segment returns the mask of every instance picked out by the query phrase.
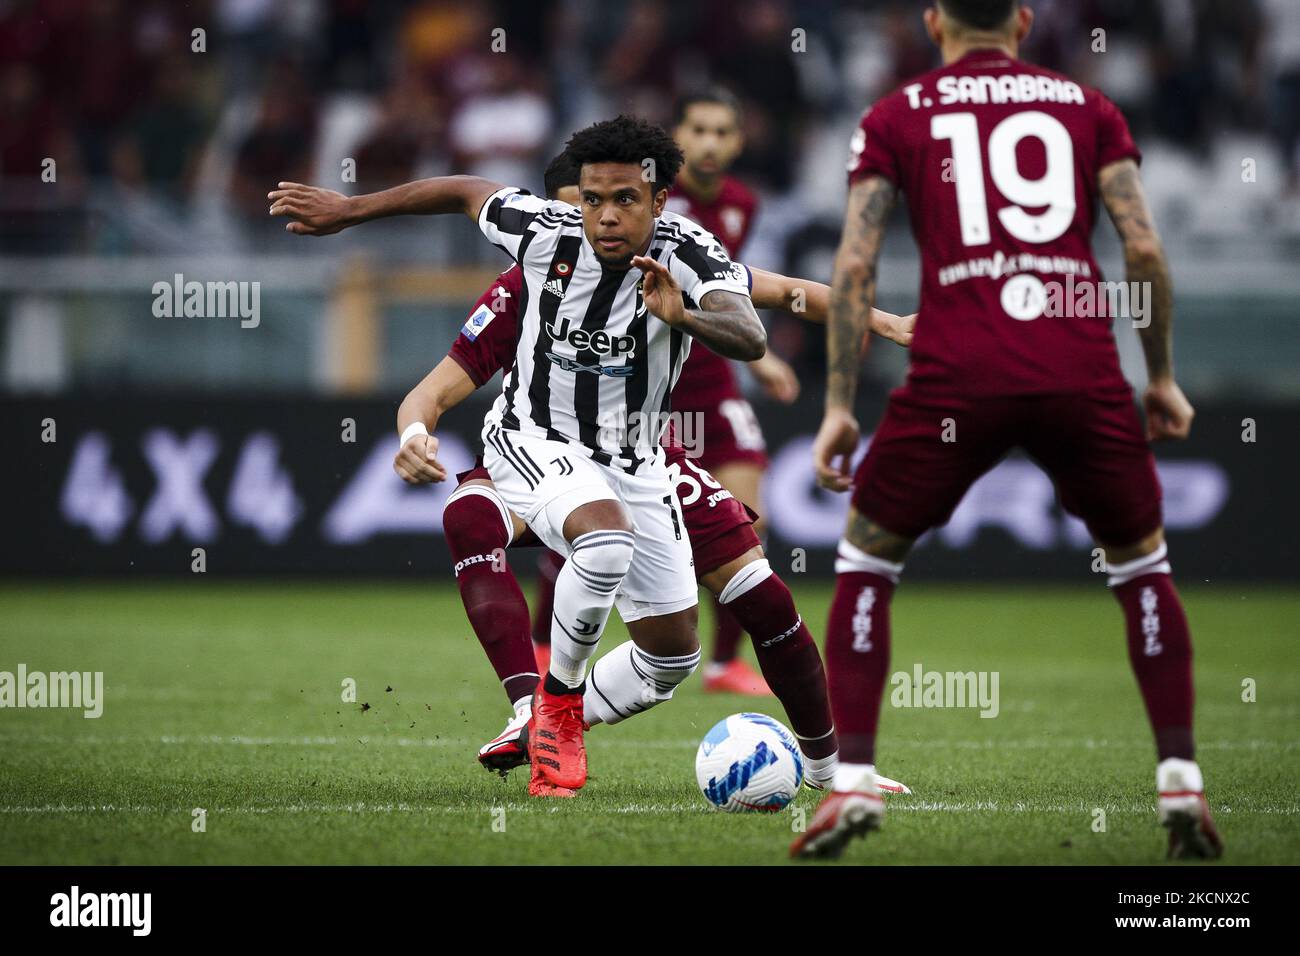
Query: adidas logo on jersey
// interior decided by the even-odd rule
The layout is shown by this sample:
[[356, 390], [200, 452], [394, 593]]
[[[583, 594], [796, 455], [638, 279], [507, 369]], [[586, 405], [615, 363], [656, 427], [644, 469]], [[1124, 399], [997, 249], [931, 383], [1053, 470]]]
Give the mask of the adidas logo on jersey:
[[543, 293], [549, 293], [562, 301], [565, 296], [565, 289], [559, 278], [553, 278], [546, 281], [543, 286]]

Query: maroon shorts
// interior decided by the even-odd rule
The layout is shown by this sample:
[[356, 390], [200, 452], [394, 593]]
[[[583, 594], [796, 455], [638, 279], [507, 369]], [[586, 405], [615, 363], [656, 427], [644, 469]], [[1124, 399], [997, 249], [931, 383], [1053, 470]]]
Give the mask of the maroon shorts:
[[692, 455], [698, 449], [699, 455], [693, 460], [704, 469], [716, 470], [728, 465], [747, 463], [763, 469], [768, 463], [765, 443], [760, 425], [750, 403], [737, 394], [706, 403], [698, 413], [698, 447], [690, 448]]
[[853, 508], [889, 531], [912, 539], [947, 521], [969, 487], [1015, 447], [1026, 451], [1053, 479], [1062, 508], [1083, 520], [1097, 542], [1117, 546], [1135, 544], [1162, 524], [1161, 495], [1155, 465], [1130, 393], [1120, 392], [958, 398], [926, 396], [907, 386], [893, 391], [884, 416], [854, 477]]
[[[727, 491], [705, 470], [696, 463], [688, 460], [681, 448], [666, 449], [667, 464], [682, 506], [682, 516], [692, 548], [696, 576], [702, 576], [728, 563], [761, 544], [752, 526], [757, 516]], [[458, 486], [472, 479], [492, 480], [480, 459], [471, 470], [457, 474]], [[529, 528], [510, 544], [510, 548], [539, 547], [542, 543]]]
[[682, 508], [683, 516], [693, 552], [696, 576], [702, 576], [726, 564], [761, 544], [752, 526], [758, 517], [728, 491], [696, 460], [690, 459], [679, 445], [665, 448], [667, 466]]

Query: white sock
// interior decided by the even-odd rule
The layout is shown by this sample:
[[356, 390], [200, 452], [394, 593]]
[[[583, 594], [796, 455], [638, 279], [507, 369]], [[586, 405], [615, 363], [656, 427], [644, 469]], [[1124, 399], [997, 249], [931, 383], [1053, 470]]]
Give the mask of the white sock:
[[525, 712], [531, 712], [532, 695], [527, 695], [514, 702], [513, 707], [516, 718]]
[[584, 717], [591, 724], [601, 723], [614, 724], [672, 698], [677, 686], [695, 670], [700, 660], [699, 649], [687, 656], [663, 657], [647, 654], [630, 640], [603, 656], [592, 668], [585, 693], [583, 709]]
[[875, 774], [874, 764], [856, 764], [840, 762], [834, 773], [833, 790], [838, 791], [850, 791], [875, 790], [874, 778]]
[[619, 586], [631, 563], [635, 539], [631, 532], [601, 529], [578, 536], [573, 541], [573, 551], [556, 578], [553, 604], [551, 674], [568, 687], [578, 687], [584, 678], [587, 660], [594, 655]]
[[1158, 764], [1156, 772], [1157, 791], [1163, 793], [1189, 791], [1200, 793], [1204, 790], [1202, 774], [1197, 762], [1180, 758], [1167, 758]]
[[805, 771], [805, 777], [812, 782], [824, 788], [830, 785], [833, 789], [834, 778], [839, 766], [838, 750], [825, 757], [819, 758], [813, 758], [803, 755]]

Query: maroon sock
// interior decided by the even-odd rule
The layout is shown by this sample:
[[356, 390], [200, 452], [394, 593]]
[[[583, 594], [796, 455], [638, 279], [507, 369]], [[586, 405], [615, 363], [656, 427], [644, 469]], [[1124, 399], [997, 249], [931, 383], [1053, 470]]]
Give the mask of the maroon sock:
[[550, 645], [554, 596], [556, 579], [565, 562], [564, 558], [556, 552], [547, 549], [539, 556], [537, 566], [538, 572], [532, 629], [532, 639], [536, 645]]
[[1129, 657], [1156, 739], [1158, 759], [1170, 758], [1195, 759], [1192, 726], [1193, 696], [1191, 639], [1181, 600], [1168, 573], [1147, 573], [1111, 589], [1124, 611]]
[[875, 764], [875, 740], [890, 657], [890, 629], [889, 606], [895, 584], [884, 576], [870, 572], [854, 571], [838, 573], [827, 627], [826, 644], [826, 662], [832, 710], [840, 740], [840, 758], [842, 762]]
[[715, 621], [712, 662], [722, 664], [729, 662], [737, 656], [740, 640], [744, 629], [737, 617], [730, 609], [734, 605], [721, 605], [715, 595], [713, 601]]
[[797, 611], [791, 593], [779, 576], [773, 574], [726, 605], [741, 626], [750, 633], [763, 677], [781, 702], [805, 755], [811, 758], [827, 757], [838, 748], [829, 703], [825, 673], [815, 641]]
[[452, 500], [443, 512], [444, 533], [455, 564], [456, 581], [470, 624], [487, 655], [512, 704], [533, 692], [538, 681], [537, 666], [529, 635], [529, 616], [526, 601], [516, 579], [503, 557], [508, 538], [497, 503], [480, 494], [466, 494]]

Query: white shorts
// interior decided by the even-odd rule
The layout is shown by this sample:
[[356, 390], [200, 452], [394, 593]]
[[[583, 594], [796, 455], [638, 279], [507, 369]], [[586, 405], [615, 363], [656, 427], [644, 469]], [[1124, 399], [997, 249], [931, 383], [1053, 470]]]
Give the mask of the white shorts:
[[580, 447], [508, 431], [490, 422], [483, 429], [484, 463], [497, 489], [511, 510], [525, 521], [546, 546], [567, 557], [573, 549], [563, 534], [564, 522], [572, 512], [583, 505], [600, 500], [617, 500], [625, 506], [632, 520], [634, 539], [633, 560], [614, 601], [624, 622], [673, 613], [695, 606], [698, 600], [693, 555], [674, 486], [664, 465], [647, 461], [636, 476], [593, 462]]

